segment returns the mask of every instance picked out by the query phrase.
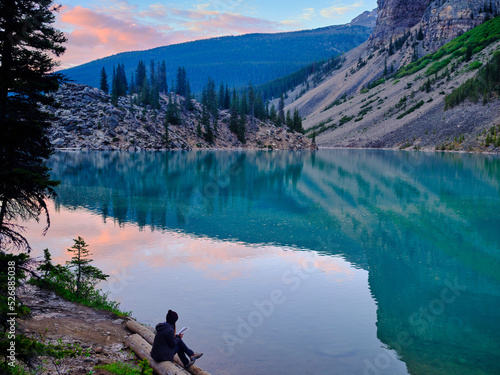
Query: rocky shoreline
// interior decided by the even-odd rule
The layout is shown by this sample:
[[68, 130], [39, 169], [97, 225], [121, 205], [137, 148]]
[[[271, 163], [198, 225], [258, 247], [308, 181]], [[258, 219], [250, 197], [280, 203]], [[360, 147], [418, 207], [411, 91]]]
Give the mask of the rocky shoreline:
[[[160, 95], [160, 108], [155, 110], [134, 105], [132, 97], [120, 97], [117, 106], [112, 105], [110, 96], [98, 89], [78, 84], [68, 83], [62, 85], [57, 92], [52, 94], [55, 100], [54, 105], [43, 108], [54, 116], [49, 137], [55, 149], [101, 150], [105, 151], [116, 150], [130, 151], [171, 149], [176, 150], [229, 149], [302, 150], [315, 148], [310, 139], [302, 134], [281, 128], [277, 128], [268, 122], [254, 121], [248, 116], [247, 121], [246, 143], [242, 144], [229, 129], [229, 110], [221, 111], [214, 144], [210, 144], [202, 137], [198, 136], [197, 128], [200, 121], [201, 106], [195, 101], [195, 111], [181, 111], [182, 125], [169, 125], [169, 148], [165, 143], [165, 119], [169, 96]], [[179, 103], [183, 98], [174, 95], [172, 99]]]
[[124, 339], [131, 334], [125, 327], [126, 320], [115, 316], [110, 311], [98, 310], [65, 300], [53, 292], [25, 283], [17, 291], [20, 299], [31, 311], [29, 316], [19, 320], [20, 330], [28, 336], [36, 339], [45, 343], [69, 345], [79, 345], [84, 351], [85, 355], [64, 358], [57, 363], [47, 360], [41, 363], [47, 374], [62, 373], [69, 373], [79, 375], [85, 375], [91, 373], [95, 375], [109, 375], [107, 371], [93, 369], [96, 365], [120, 362], [133, 364], [137, 361], [135, 355], [124, 346]]

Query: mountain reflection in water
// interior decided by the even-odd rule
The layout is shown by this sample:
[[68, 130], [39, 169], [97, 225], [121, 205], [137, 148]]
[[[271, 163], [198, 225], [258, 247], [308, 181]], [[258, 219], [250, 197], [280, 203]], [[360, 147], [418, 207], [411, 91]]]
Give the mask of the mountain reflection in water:
[[[61, 181], [56, 204], [72, 209], [85, 209], [101, 216], [104, 221], [113, 220], [121, 226], [130, 223], [157, 231], [173, 231], [199, 237], [257, 245], [261, 244], [315, 251], [326, 256], [340, 256], [356, 268], [368, 270], [370, 291], [377, 304], [377, 338], [405, 361], [409, 374], [500, 374], [498, 359], [500, 351], [500, 243], [500, 158], [484, 155], [347, 150], [323, 150], [316, 152], [141, 152], [137, 153], [105, 152], [57, 152], [50, 161], [53, 178]], [[382, 353], [365, 360], [364, 373], [384, 373], [384, 367], [391, 359]]]

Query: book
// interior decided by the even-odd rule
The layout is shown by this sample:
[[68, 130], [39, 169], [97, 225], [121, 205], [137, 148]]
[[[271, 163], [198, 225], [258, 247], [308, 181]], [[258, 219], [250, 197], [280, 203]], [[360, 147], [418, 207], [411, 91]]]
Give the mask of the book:
[[177, 334], [184, 334], [189, 328], [190, 327], [185, 327], [187, 326], [183, 327], [182, 327]]

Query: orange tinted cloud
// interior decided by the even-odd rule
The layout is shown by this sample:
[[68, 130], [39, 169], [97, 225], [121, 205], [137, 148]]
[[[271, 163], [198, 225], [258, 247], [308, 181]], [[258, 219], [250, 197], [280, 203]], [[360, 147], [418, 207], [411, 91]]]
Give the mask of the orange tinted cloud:
[[175, 9], [159, 4], [151, 5], [143, 9], [132, 6], [117, 6], [95, 9], [85, 8], [79, 5], [74, 7], [63, 6], [58, 16], [56, 27], [64, 31], [68, 39], [66, 53], [60, 58], [63, 69], [121, 52], [148, 49], [167, 45], [223, 35], [237, 35], [255, 32], [275, 32], [284, 26], [277, 23], [231, 13], [209, 10], [203, 7], [187, 10]]

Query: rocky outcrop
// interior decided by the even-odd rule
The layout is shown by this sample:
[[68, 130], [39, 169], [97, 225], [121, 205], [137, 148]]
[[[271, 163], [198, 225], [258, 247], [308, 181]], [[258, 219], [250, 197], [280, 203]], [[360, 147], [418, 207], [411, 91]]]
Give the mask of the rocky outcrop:
[[497, 13], [500, 6], [500, 1], [468, 0], [452, 0], [442, 1], [430, 1], [418, 25], [422, 30], [424, 37], [423, 43], [428, 52], [433, 52], [447, 42], [453, 39], [484, 22], [486, 19], [494, 17]]
[[414, 0], [410, 1], [404, 0], [378, 0], [378, 16], [376, 26], [370, 37], [370, 47], [377, 47], [386, 43], [389, 39], [401, 34], [421, 21], [423, 15], [426, 9], [429, 4], [430, 0]]
[[361, 14], [353, 19], [349, 24], [349, 25], [354, 26], [363, 26], [368, 27], [373, 29], [376, 25], [377, 15], [377, 9], [373, 9], [372, 11], [366, 11]]
[[[229, 111], [221, 111], [214, 145], [207, 143], [203, 137], [199, 137], [197, 130], [201, 109], [199, 104], [195, 102], [195, 110], [191, 112], [185, 111], [181, 113], [182, 125], [169, 126], [169, 146], [165, 142], [165, 120], [169, 96], [161, 96], [159, 109], [157, 111], [132, 104], [130, 97], [120, 97], [117, 107], [111, 104], [109, 95], [100, 90], [87, 86], [75, 84], [65, 84], [54, 94], [55, 104], [44, 109], [55, 116], [51, 128], [50, 139], [56, 149], [128, 150], [157, 149], [181, 149], [185, 150], [214, 148], [223, 149], [243, 148], [254, 149], [277, 149], [298, 150], [314, 148], [309, 138], [301, 134], [276, 127], [270, 124], [248, 118], [246, 140], [243, 145], [228, 128], [229, 120]], [[179, 105], [182, 98], [173, 98]]]
[[411, 1], [401, 0], [378, 0], [378, 16], [376, 26], [369, 40], [369, 48], [377, 48], [382, 46], [407, 32], [415, 33], [422, 31], [423, 39], [421, 52], [433, 52], [447, 42], [484, 22], [486, 19], [496, 16], [500, 7], [500, 1], [496, 0], [487, 1], [481, 0], [415, 0]]

